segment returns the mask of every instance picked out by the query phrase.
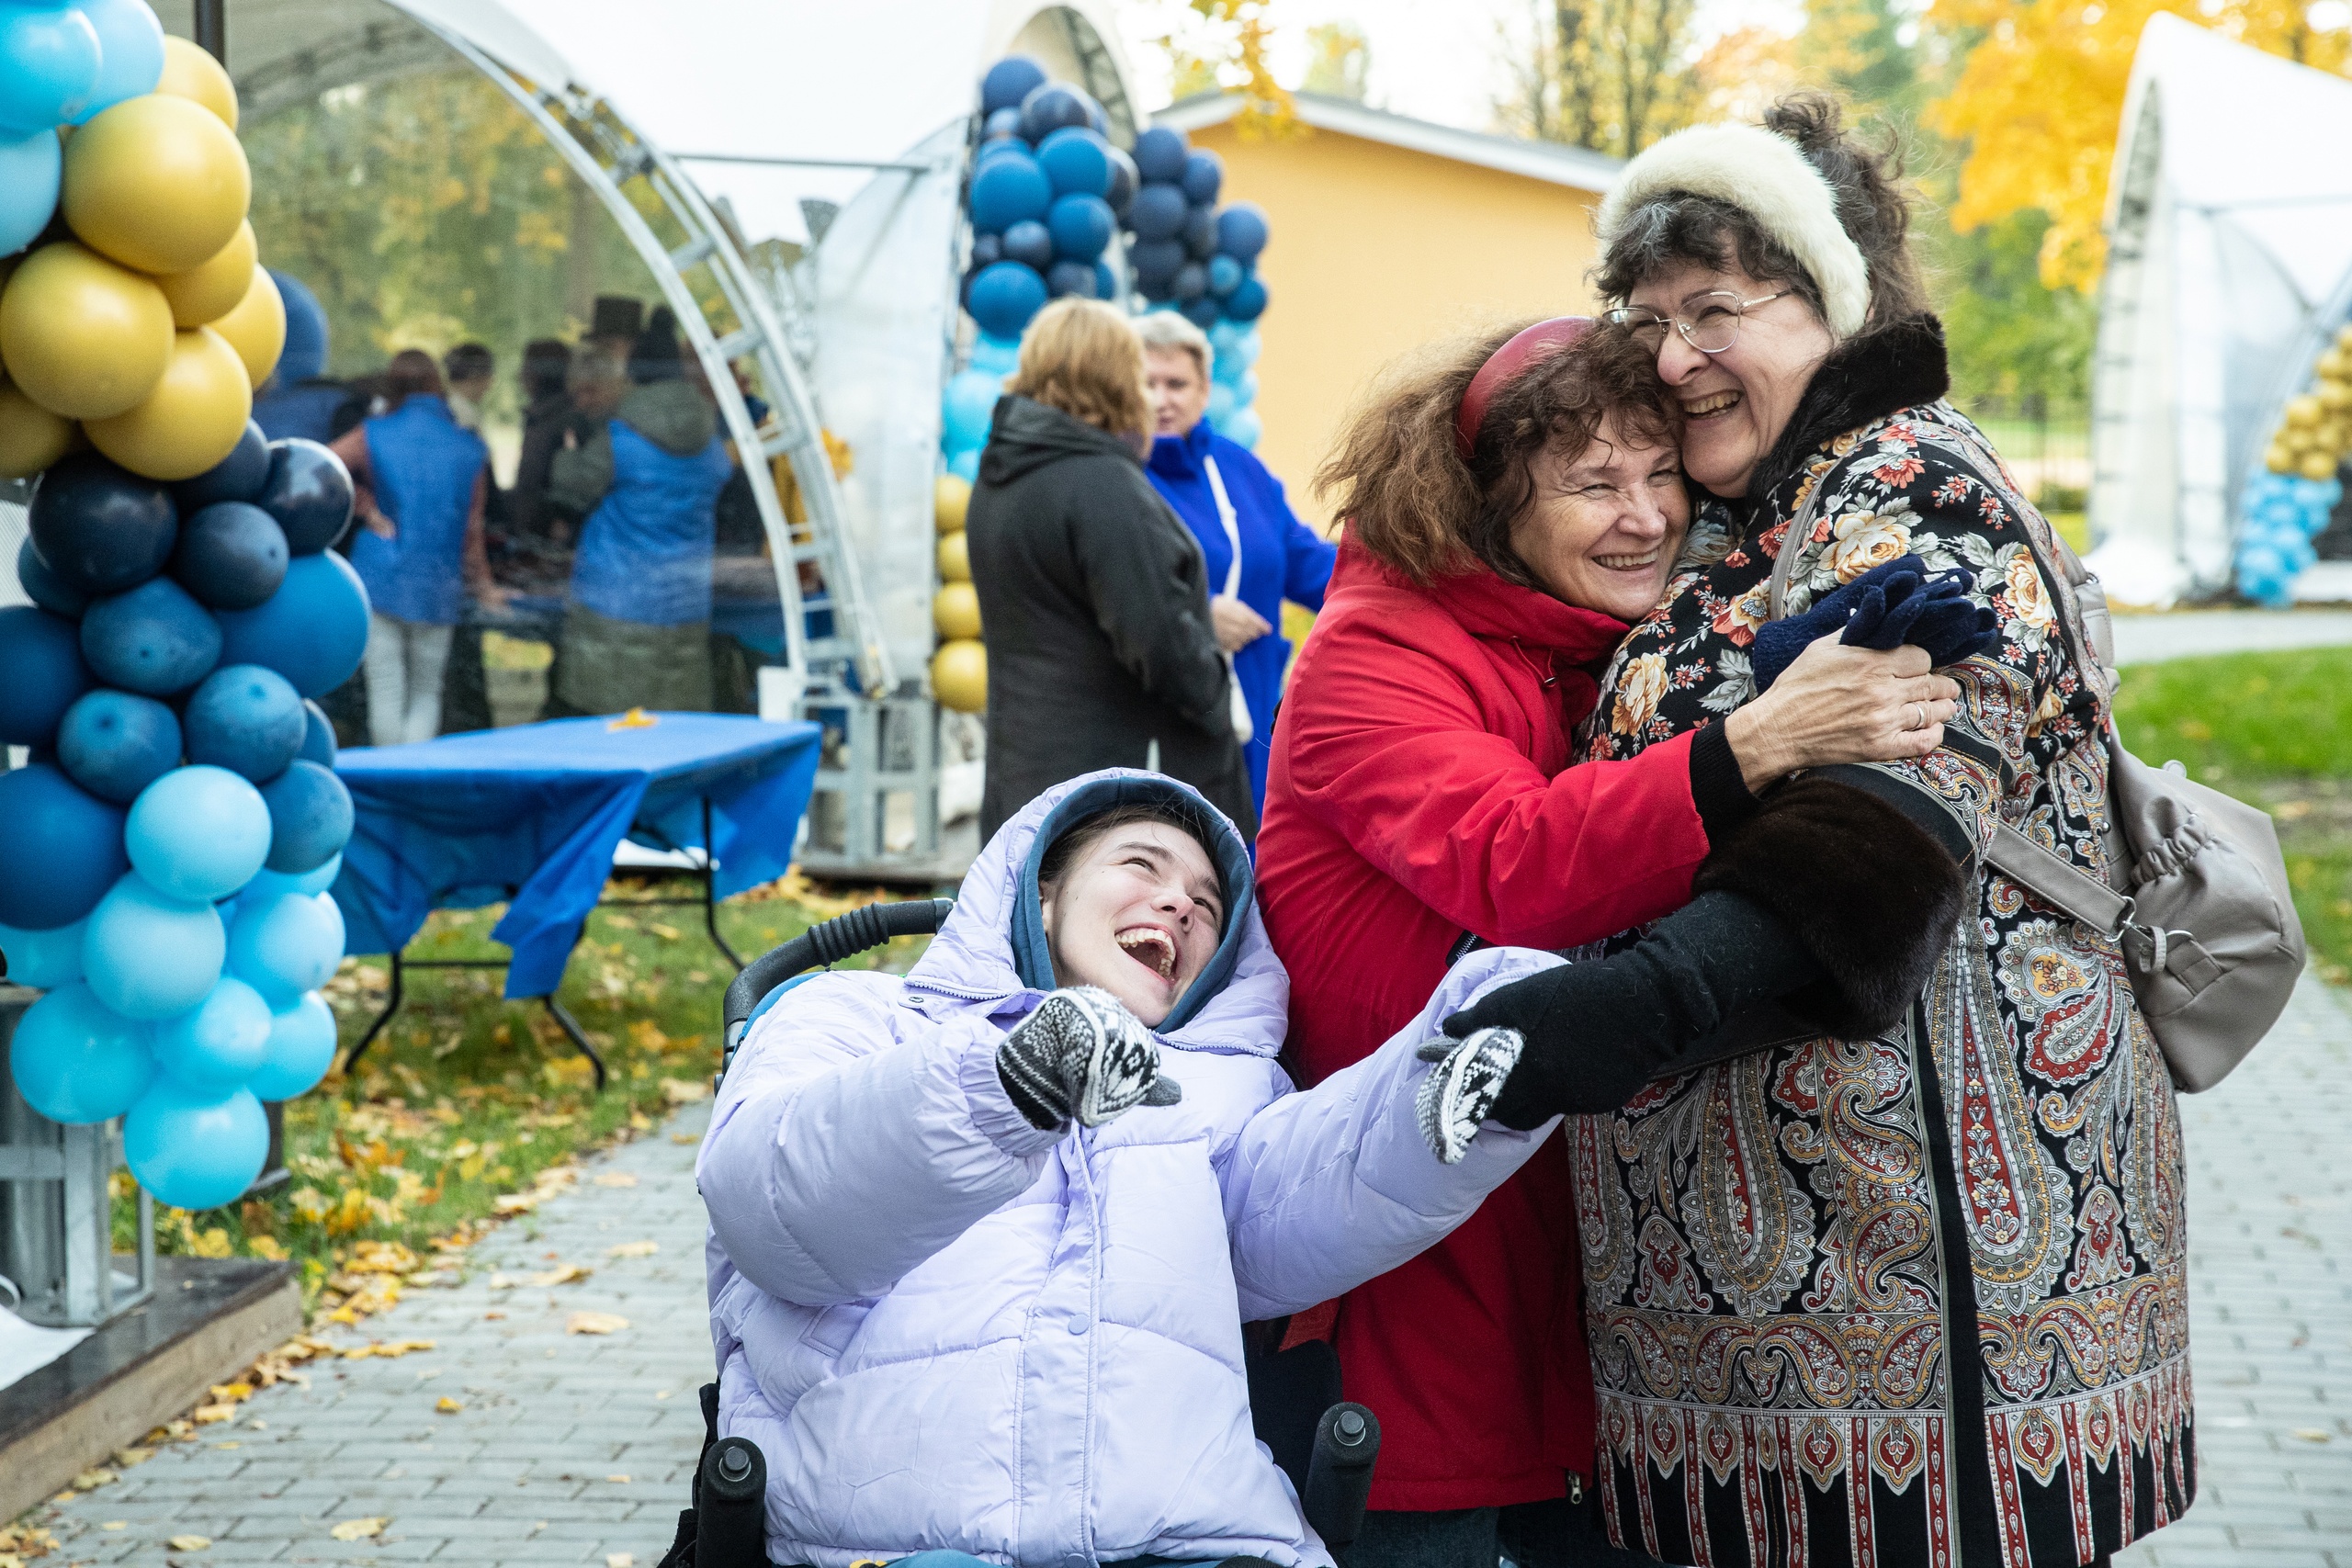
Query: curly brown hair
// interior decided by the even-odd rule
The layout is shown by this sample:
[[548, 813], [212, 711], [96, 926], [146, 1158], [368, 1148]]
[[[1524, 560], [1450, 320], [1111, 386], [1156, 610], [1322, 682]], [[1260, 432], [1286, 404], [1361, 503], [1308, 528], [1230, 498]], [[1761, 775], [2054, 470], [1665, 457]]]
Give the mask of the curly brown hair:
[[1679, 443], [1682, 412], [1657, 374], [1655, 356], [1623, 332], [1602, 327], [1533, 364], [1496, 393], [1484, 414], [1467, 462], [1457, 448], [1456, 420], [1464, 394], [1487, 359], [1531, 322], [1522, 321], [1431, 345], [1392, 364], [1351, 412], [1314, 483], [1357, 542], [1382, 563], [1419, 584], [1486, 568], [1516, 585], [1543, 587], [1509, 542], [1512, 525], [1534, 496], [1531, 460], [1555, 443], [1568, 462], [1581, 455], [1605, 420], [1613, 417], [1623, 438], [1645, 446]]
[[1112, 305], [1097, 300], [1067, 297], [1043, 308], [1023, 336], [1016, 372], [1004, 385], [1005, 393], [1030, 398], [1115, 436], [1133, 437], [1150, 432], [1153, 423], [1141, 341], [1127, 317]]

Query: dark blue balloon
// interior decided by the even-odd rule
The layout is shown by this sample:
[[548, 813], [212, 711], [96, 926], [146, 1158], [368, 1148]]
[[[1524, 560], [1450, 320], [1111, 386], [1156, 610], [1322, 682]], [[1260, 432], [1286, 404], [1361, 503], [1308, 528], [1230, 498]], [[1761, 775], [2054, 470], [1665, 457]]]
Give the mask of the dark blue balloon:
[[1102, 254], [1116, 230], [1108, 205], [1096, 196], [1068, 195], [1054, 201], [1046, 224], [1051, 232], [1055, 253], [1058, 258], [1091, 263]]
[[982, 142], [974, 153], [969, 174], [974, 176], [992, 161], [1005, 156], [1034, 157], [1034, 151], [1026, 141], [1016, 136], [992, 139]]
[[1017, 110], [1028, 95], [1049, 80], [1048, 73], [1037, 60], [1025, 54], [1011, 54], [990, 65], [980, 84], [982, 110], [992, 118], [1001, 110]]
[[[1040, 271], [1049, 266], [1054, 259], [1052, 235], [1044, 223], [1035, 220], [1023, 220], [1008, 228], [1001, 237], [1001, 258], [1016, 262]], [[976, 241], [975, 249], [977, 261], [978, 244]]]
[[1177, 185], [1182, 180], [1190, 150], [1186, 137], [1181, 132], [1165, 127], [1154, 127], [1142, 131], [1135, 140], [1133, 151], [1134, 161], [1143, 181]]
[[1019, 109], [1016, 104], [989, 111], [984, 122], [982, 134], [984, 140], [1000, 140], [1019, 137], [1021, 118]]
[[217, 618], [222, 632], [222, 664], [261, 664], [284, 675], [302, 696], [320, 697], [341, 684], [357, 669], [368, 637], [369, 608], [365, 588], [342, 555], [328, 551], [298, 557], [289, 563], [285, 581], [270, 599], [254, 609], [221, 612]]
[[1128, 224], [1140, 241], [1177, 241], [1191, 209], [1180, 188], [1172, 185], [1147, 183], [1137, 193], [1128, 213]]
[[337, 754], [337, 744], [333, 723], [316, 702], [305, 699], [302, 705], [306, 716], [306, 734], [300, 754], [300, 758], [333, 769]]
[[223, 631], [214, 617], [172, 579], [156, 577], [128, 592], [95, 600], [80, 623], [81, 653], [94, 673], [106, 683], [152, 696], [169, 696], [192, 688], [220, 662]]
[[1036, 270], [1015, 262], [1006, 261], [989, 266], [975, 276], [966, 307], [985, 333], [997, 338], [1016, 339], [1050, 296], [1044, 279]]
[[0, 924], [38, 931], [68, 925], [85, 917], [130, 866], [123, 838], [126, 812], [83, 791], [53, 764], [39, 761], [0, 774], [0, 819], [9, 834], [6, 873], [0, 875]]
[[1189, 209], [1180, 236], [1193, 259], [1204, 262], [1216, 253], [1216, 235], [1214, 213], [1207, 206], [1194, 206]]
[[260, 789], [271, 815], [272, 833], [267, 870], [293, 874], [315, 869], [341, 852], [350, 836], [355, 817], [349, 792], [334, 773], [315, 763], [298, 760]]
[[1131, 209], [1134, 197], [1140, 185], [1140, 179], [1132, 158], [1123, 151], [1112, 145], [1109, 152], [1113, 166], [1112, 185], [1104, 196], [1116, 219], [1124, 221]]
[[257, 421], [249, 420], [238, 443], [226, 458], [207, 472], [172, 486], [174, 499], [184, 517], [201, 508], [224, 502], [251, 502], [260, 495], [267, 481], [271, 458], [267, 439]]
[[1090, 299], [1098, 298], [1095, 264], [1078, 261], [1066, 260], [1055, 263], [1046, 275], [1048, 288], [1055, 298], [1072, 296]]
[[1241, 263], [1226, 254], [1220, 253], [1212, 256], [1206, 264], [1207, 288], [1210, 293], [1220, 298], [1229, 295], [1244, 279], [1247, 274]]
[[1197, 262], [1187, 262], [1178, 270], [1170, 283], [1170, 295], [1180, 301], [1191, 302], [1203, 298], [1207, 292], [1206, 268]]
[[326, 548], [349, 526], [354, 490], [349, 472], [340, 458], [322, 444], [300, 438], [288, 438], [270, 443], [271, 460], [268, 479], [255, 502], [277, 520], [284, 533], [290, 555], [310, 556]]
[[1182, 303], [1180, 307], [1181, 313], [1195, 325], [1205, 330], [1216, 322], [1219, 315], [1219, 302], [1213, 298], [1204, 294], [1201, 297]]
[[1197, 206], [1213, 206], [1216, 201], [1221, 186], [1224, 170], [1221, 159], [1214, 151], [1193, 150], [1187, 156], [1181, 180], [1187, 199]]
[[270, 513], [246, 502], [230, 501], [210, 504], [187, 517], [180, 527], [171, 568], [173, 576], [200, 603], [213, 609], [249, 609], [266, 601], [283, 581], [289, 557], [286, 535]]
[[974, 273], [1004, 258], [1003, 243], [1001, 236], [989, 233], [975, 234], [971, 249], [968, 270]]
[[20, 545], [16, 563], [19, 584], [34, 604], [58, 615], [76, 620], [87, 606], [88, 596], [68, 586], [43, 562], [28, 536]]
[[75, 784], [101, 799], [127, 806], [154, 780], [178, 764], [182, 754], [182, 728], [171, 707], [154, 699], [102, 687], [85, 694], [72, 705], [58, 728], [57, 761]]
[[1098, 260], [1092, 265], [1095, 276], [1094, 289], [1096, 298], [1107, 300], [1116, 300], [1120, 293], [1118, 276], [1107, 260]]
[[1216, 217], [1218, 250], [1246, 265], [1255, 262], [1268, 242], [1270, 230], [1264, 211], [1254, 203], [1231, 204], [1218, 211]]
[[1269, 302], [1266, 286], [1261, 278], [1253, 275], [1245, 279], [1223, 303], [1224, 314], [1233, 321], [1245, 323], [1254, 321], [1262, 314]]
[[222, 767], [257, 784], [275, 778], [300, 755], [308, 737], [309, 722], [304, 702], [283, 675], [259, 665], [241, 664], [218, 669], [197, 687], [186, 707], [184, 720], [187, 761]]
[[1065, 84], [1047, 82], [1032, 90], [1022, 102], [1022, 133], [1030, 142], [1041, 144], [1052, 131], [1068, 126], [1091, 127], [1100, 107], [1091, 96], [1077, 88]]
[[17, 745], [49, 747], [65, 713], [93, 682], [81, 653], [74, 623], [31, 604], [0, 608], [0, 741]]
[[969, 196], [970, 219], [977, 231], [1001, 233], [1018, 221], [1044, 219], [1052, 203], [1052, 187], [1035, 160], [1024, 153], [1010, 152], [989, 159], [974, 175]]
[[119, 593], [156, 575], [170, 558], [177, 525], [177, 512], [165, 487], [132, 474], [94, 452], [79, 452], [61, 459], [42, 475], [30, 502], [28, 519], [31, 541], [53, 573], [67, 588], [88, 596]]
[[1109, 143], [1090, 127], [1067, 127], [1050, 133], [1038, 147], [1036, 157], [1057, 195], [1082, 194], [1106, 198], [1113, 184], [1114, 169]]
[[1147, 283], [1166, 284], [1189, 259], [1189, 254], [1178, 240], [1136, 241], [1127, 251], [1128, 259], [1139, 279]]

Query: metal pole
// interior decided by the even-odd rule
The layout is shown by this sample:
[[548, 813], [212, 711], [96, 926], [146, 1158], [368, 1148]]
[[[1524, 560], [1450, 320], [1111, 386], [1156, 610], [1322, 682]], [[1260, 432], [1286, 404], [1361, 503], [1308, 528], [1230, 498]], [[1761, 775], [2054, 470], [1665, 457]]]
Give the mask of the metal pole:
[[198, 46], [226, 65], [225, 0], [195, 0], [193, 10], [194, 40]]

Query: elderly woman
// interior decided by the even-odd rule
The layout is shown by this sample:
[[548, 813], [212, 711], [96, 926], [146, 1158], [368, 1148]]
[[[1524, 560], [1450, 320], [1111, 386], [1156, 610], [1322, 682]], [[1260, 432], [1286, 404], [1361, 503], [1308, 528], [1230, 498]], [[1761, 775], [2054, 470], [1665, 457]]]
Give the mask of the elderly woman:
[[[1326, 606], [1298, 660], [1273, 757], [1260, 863], [1268, 927], [1293, 978], [1289, 1060], [1313, 1084], [1366, 1056], [1419, 1006], [1455, 951], [1482, 942], [1557, 950], [1676, 911], [1710, 883], [1772, 863], [1815, 807], [1802, 785], [1760, 809], [1755, 794], [1797, 768], [1917, 755], [1937, 744], [1953, 690], [1917, 648], [1872, 652], [1825, 640], [1804, 650], [1768, 694], [1725, 723], [1621, 761], [1571, 767], [1573, 729], [1595, 707], [1597, 674], [1628, 628], [1657, 604], [1690, 519], [1678, 450], [1682, 413], [1631, 337], [1568, 318], [1447, 345], [1391, 377], [1351, 419], [1320, 479], [1347, 525]], [[1501, 1546], [1521, 1565], [1608, 1561], [1594, 1504], [1591, 1374], [1579, 1325], [1567, 1154], [1555, 1141], [1446, 1241], [1343, 1298], [1331, 1328], [1301, 1314], [1289, 1335], [1333, 1333], [1350, 1393], [1379, 1412], [1385, 1436], [1366, 1533], [1351, 1551], [1351, 1568], [1490, 1568]], [[1850, 852], [1779, 870], [1825, 890], [1804, 943], [1845, 990], [1894, 990], [1931, 965], [1957, 909], [1959, 872], [1896, 810], [1863, 798], [1841, 816]], [[1637, 1059], [1638, 1031], [1572, 1074], [1586, 1110], [1621, 1105], [1661, 1062]], [[1572, 964], [1486, 1004], [1480, 1020], [1546, 1035], [1543, 992], [1598, 965]], [[1708, 944], [1720, 952], [1779, 952], [1772, 931], [1724, 929]]]
[[1204, 332], [1182, 315], [1168, 310], [1147, 314], [1136, 323], [1146, 350], [1147, 378], [1156, 421], [1156, 437], [1146, 468], [1151, 483], [1188, 526], [1203, 549], [1214, 594], [1209, 606], [1218, 642], [1228, 657], [1250, 716], [1251, 734], [1244, 748], [1254, 801], [1262, 811], [1271, 739], [1292, 644], [1280, 635], [1281, 604], [1286, 601], [1319, 611], [1336, 548], [1293, 514], [1282, 484], [1250, 450], [1216, 433], [1204, 415], [1210, 395], [1213, 347]]
[[[1892, 155], [1858, 147], [1828, 100], [1805, 96], [1776, 106], [1762, 125], [1690, 130], [1636, 157], [1602, 208], [1600, 283], [1617, 321], [1650, 348], [1685, 417], [1684, 467], [1708, 495], [1662, 603], [1619, 648], [1602, 682], [1587, 754], [1633, 763], [1736, 725], [1758, 705], [1748, 660], [1759, 628], [1779, 612], [1800, 615], [1893, 557], [1954, 572], [1998, 620], [1997, 642], [1951, 669], [1962, 694], [1936, 747], [1913, 760], [1827, 769], [1808, 783], [1894, 807], [1973, 866], [1968, 911], [1900, 1028], [1872, 1036], [1805, 1037], [1689, 1076], [1575, 1128], [1572, 1150], [1612, 1537], [1674, 1562], [1843, 1560], [1860, 1541], [1882, 1565], [2095, 1563], [2186, 1509], [2195, 1491], [2179, 1122], [2169, 1077], [2112, 943], [1974, 858], [2002, 822], [2096, 877], [2107, 873], [2101, 681], [2072, 662], [2059, 618], [2072, 615], [2046, 522], [2018, 496], [1979, 431], [1951, 405], [1940, 326], [1927, 310]], [[1793, 886], [1777, 906], [1803, 919]]]
[[1045, 308], [1024, 333], [1018, 367], [997, 407], [967, 518], [970, 559], [989, 652], [986, 772], [980, 829], [987, 837], [1032, 797], [1057, 783], [1106, 767], [1148, 767], [1191, 784], [1251, 837], [1258, 821], [1233, 720], [1230, 675], [1210, 620], [1208, 575], [1200, 547], [1142, 473], [1151, 423], [1141, 345], [1127, 318], [1104, 303], [1066, 299]]

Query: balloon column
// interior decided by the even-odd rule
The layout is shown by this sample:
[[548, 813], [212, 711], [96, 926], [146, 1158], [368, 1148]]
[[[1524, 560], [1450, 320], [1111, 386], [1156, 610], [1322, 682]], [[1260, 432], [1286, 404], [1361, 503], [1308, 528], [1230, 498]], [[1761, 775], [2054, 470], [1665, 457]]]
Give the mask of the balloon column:
[[2247, 597], [2274, 608], [2292, 604], [2294, 580], [2316, 559], [2312, 541], [2326, 529], [2344, 492], [2337, 474], [2352, 446], [2352, 325], [2347, 325], [2317, 361], [2310, 389], [2288, 401], [2281, 423], [2266, 453], [2264, 469], [2252, 478], [2242, 499], [2234, 566], [2238, 589]]
[[938, 531], [937, 567], [941, 582], [933, 598], [933, 623], [941, 640], [931, 665], [933, 690], [942, 705], [962, 713], [980, 713], [986, 703], [986, 656], [977, 592], [971, 581], [965, 523], [971, 487], [953, 474], [941, 476], [936, 482], [935, 524]]
[[[0, 813], [12, 840], [0, 873], [0, 943], [11, 980], [48, 990], [17, 1024], [9, 1067], [26, 1102], [51, 1119], [77, 1124], [121, 1117], [131, 1172], [164, 1203], [195, 1210], [235, 1200], [261, 1170], [268, 1139], [262, 1101], [300, 1095], [323, 1077], [335, 1051], [335, 1021], [318, 991], [342, 957], [343, 920], [327, 894], [352, 824], [352, 801], [333, 771], [333, 731], [313, 702], [356, 669], [368, 636], [368, 599], [355, 573], [326, 547], [350, 519], [351, 479], [331, 451], [307, 441], [267, 443], [248, 416], [252, 389], [276, 363], [284, 320], [244, 221], [247, 178], [226, 73], [159, 29], [140, 0], [43, 6], [0, 0], [0, 121], [54, 144], [58, 122], [76, 123], [47, 213], [4, 237], [47, 240], [13, 267], [0, 299], [0, 476], [38, 476], [16, 570], [33, 604], [0, 610], [0, 742], [31, 749], [29, 765], [0, 773]], [[99, 87], [61, 64], [86, 34]], [[0, 216], [20, 218], [21, 187], [0, 181]]]
[[1157, 309], [1177, 309], [1209, 333], [1215, 353], [1208, 417], [1220, 434], [1252, 448], [1262, 432], [1254, 407], [1260, 344], [1255, 324], [1268, 304], [1267, 288], [1254, 269], [1271, 232], [1265, 213], [1252, 203], [1216, 206], [1223, 177], [1222, 161], [1211, 151], [1192, 149], [1181, 131], [1155, 127], [1137, 136], [1133, 155], [1143, 182], [1128, 214], [1132, 239], [1127, 250], [1136, 289]]

